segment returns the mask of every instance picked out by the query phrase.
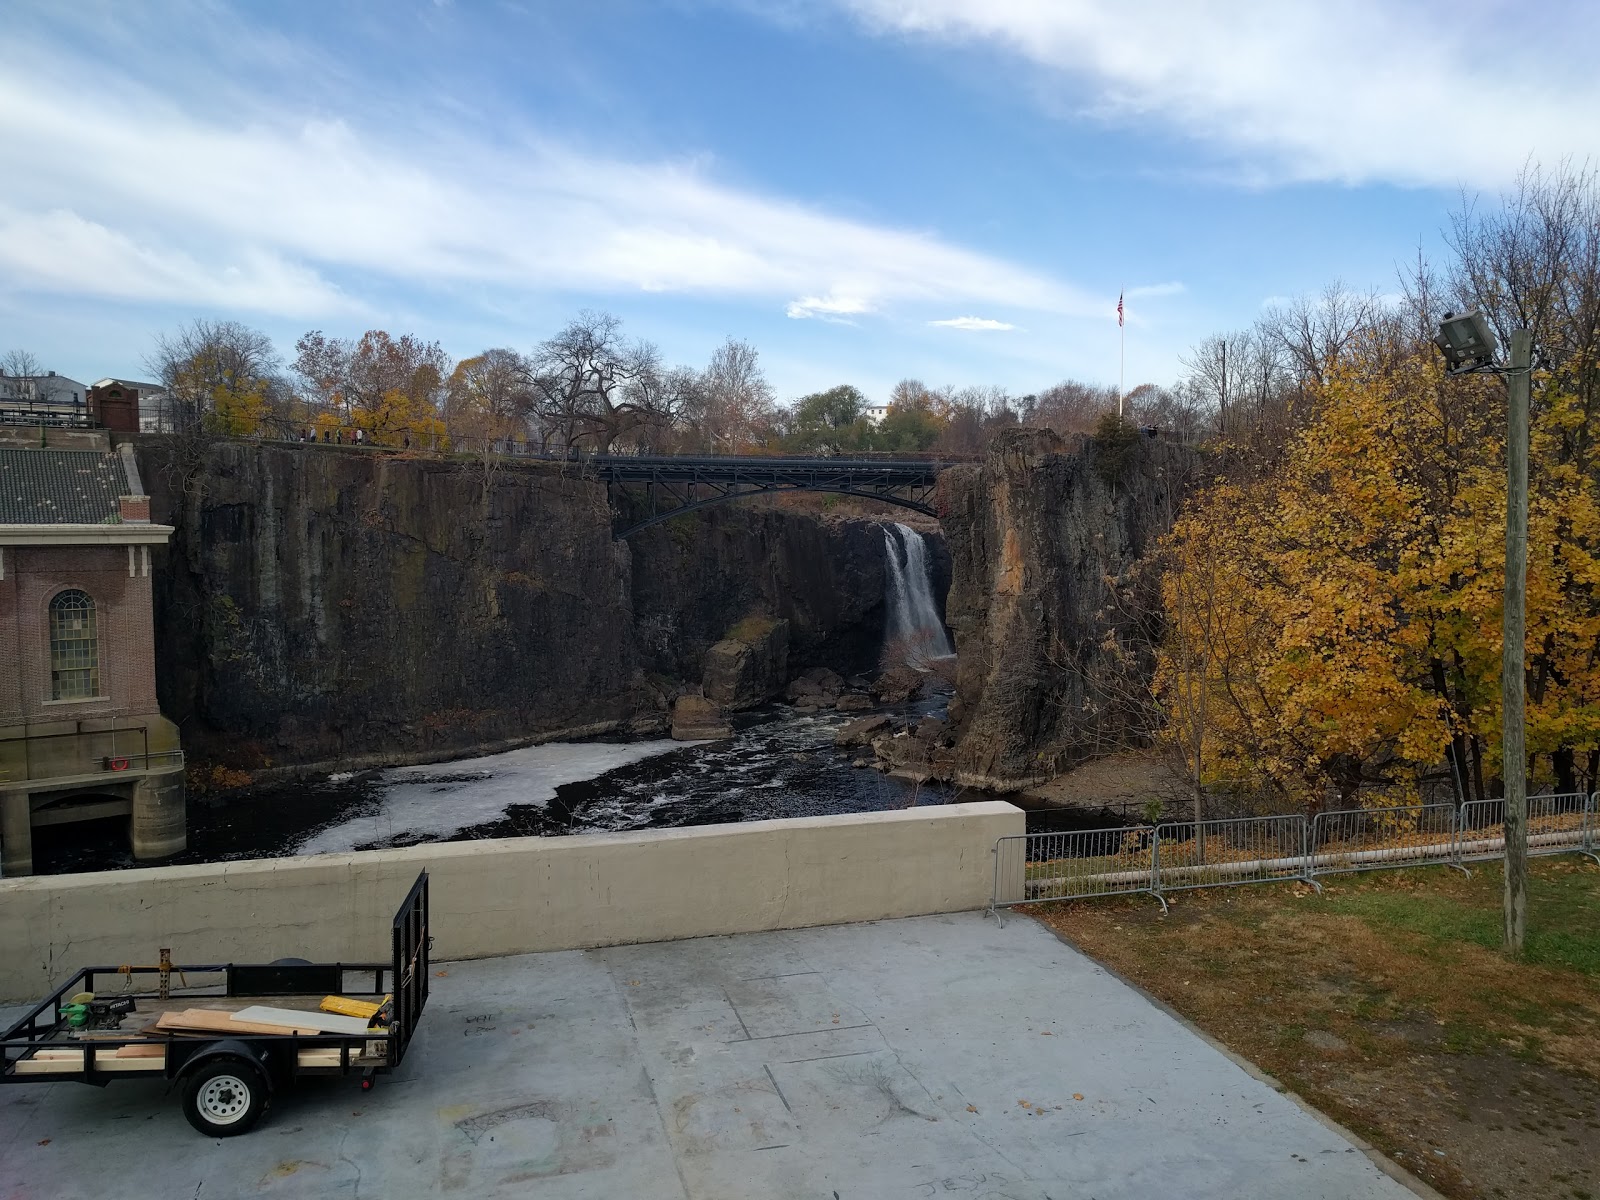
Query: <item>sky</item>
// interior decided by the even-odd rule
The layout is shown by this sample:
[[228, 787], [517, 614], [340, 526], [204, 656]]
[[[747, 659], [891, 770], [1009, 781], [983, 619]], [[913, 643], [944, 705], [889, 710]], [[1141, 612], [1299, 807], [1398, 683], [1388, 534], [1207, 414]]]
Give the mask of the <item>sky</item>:
[[1120, 0], [334, 0], [261, 2], [0, 0], [0, 352], [20, 347], [76, 380], [141, 376], [155, 336], [197, 316], [235, 319], [271, 334], [287, 360], [308, 329], [351, 338], [372, 327], [438, 340], [456, 358], [496, 345], [529, 351], [582, 309], [609, 310], [671, 361], [701, 366], [729, 335], [754, 343], [781, 399], [849, 382], [878, 399], [900, 378], [1034, 392], [1063, 379], [1173, 383], [1189, 348], [1209, 334], [1247, 326], [1267, 304], [1332, 282], [1392, 293], [1400, 263], [1448, 254], [1444, 234], [1463, 202], [1493, 205], [1527, 163], [1600, 162], [1600, 75], [1562, 47], [1596, 44], [1600, 4], [1551, 0], [1461, 0], [1443, 8], [1410, 0]]

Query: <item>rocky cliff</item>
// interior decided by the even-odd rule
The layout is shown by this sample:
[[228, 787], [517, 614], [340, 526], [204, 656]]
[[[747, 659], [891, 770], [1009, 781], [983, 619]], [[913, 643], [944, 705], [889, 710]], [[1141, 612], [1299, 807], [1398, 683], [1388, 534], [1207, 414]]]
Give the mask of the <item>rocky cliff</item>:
[[[734, 505], [711, 508], [613, 543], [605, 488], [552, 465], [411, 459], [349, 448], [216, 442], [201, 447], [148, 438], [138, 441], [139, 462], [155, 518], [177, 529], [155, 572], [158, 687], [164, 712], [179, 723], [191, 759], [248, 770], [305, 763], [361, 764], [438, 757], [512, 741], [658, 723], [677, 692], [698, 687], [710, 648], [741, 630], [786, 622], [787, 652], [767, 673], [827, 666], [849, 673], [873, 663], [883, 629], [883, 537], [875, 522]], [[752, 674], [740, 687], [780, 690]]]
[[1007, 790], [1053, 775], [1095, 754], [1135, 742], [1150, 728], [1148, 680], [1160, 628], [1158, 578], [1150, 551], [1168, 528], [1195, 465], [1191, 452], [1159, 440], [1079, 441], [1070, 445], [1046, 430], [1016, 429], [996, 436], [982, 464], [952, 468], [941, 476], [938, 502], [954, 573], [946, 607], [958, 654], [953, 775], [965, 785]]

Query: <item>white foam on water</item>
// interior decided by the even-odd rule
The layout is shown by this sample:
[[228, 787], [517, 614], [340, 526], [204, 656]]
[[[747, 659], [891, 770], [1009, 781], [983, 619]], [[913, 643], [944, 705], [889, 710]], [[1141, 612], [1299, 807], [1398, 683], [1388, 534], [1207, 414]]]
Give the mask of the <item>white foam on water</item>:
[[555, 798], [558, 786], [588, 780], [627, 765], [697, 743], [659, 740], [624, 744], [588, 743], [547, 743], [480, 758], [384, 770], [375, 779], [383, 794], [378, 812], [339, 823], [312, 834], [294, 849], [295, 854], [340, 853], [385, 842], [402, 835], [423, 840], [443, 840], [461, 831], [496, 820], [514, 805], [544, 805]]

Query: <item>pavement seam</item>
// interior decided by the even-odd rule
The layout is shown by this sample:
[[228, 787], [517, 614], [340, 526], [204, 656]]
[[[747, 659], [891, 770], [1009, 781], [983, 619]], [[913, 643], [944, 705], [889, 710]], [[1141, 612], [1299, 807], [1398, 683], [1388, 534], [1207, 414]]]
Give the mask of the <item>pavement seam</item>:
[[1103, 962], [1048, 923], [1024, 911], [1018, 913], [1046, 930], [1061, 943], [1084, 957], [1182, 1026], [1254, 1079], [1265, 1084], [1287, 1098], [1303, 1111], [1360, 1150], [1380, 1171], [1425, 1200], [1449, 1200], [1444, 1195], [1407, 1170], [1374, 1146], [1308, 1102], [1280, 1081], [1249, 1060], [1239, 1055], [1144, 987]]

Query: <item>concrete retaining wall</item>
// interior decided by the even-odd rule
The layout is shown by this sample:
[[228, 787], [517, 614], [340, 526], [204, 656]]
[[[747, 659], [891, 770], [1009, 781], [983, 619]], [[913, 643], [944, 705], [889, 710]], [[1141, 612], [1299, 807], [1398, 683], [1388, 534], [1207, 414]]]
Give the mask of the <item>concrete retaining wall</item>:
[[175, 962], [263, 962], [285, 956], [344, 961], [388, 960], [390, 919], [419, 869], [430, 870], [434, 958], [445, 960], [862, 921], [985, 907], [993, 885], [993, 847], [997, 837], [1024, 833], [1024, 813], [1001, 801], [896, 811], [632, 833], [459, 842], [350, 854], [0, 880], [0, 1002], [42, 997], [80, 965], [154, 964], [159, 947], [171, 947]]

